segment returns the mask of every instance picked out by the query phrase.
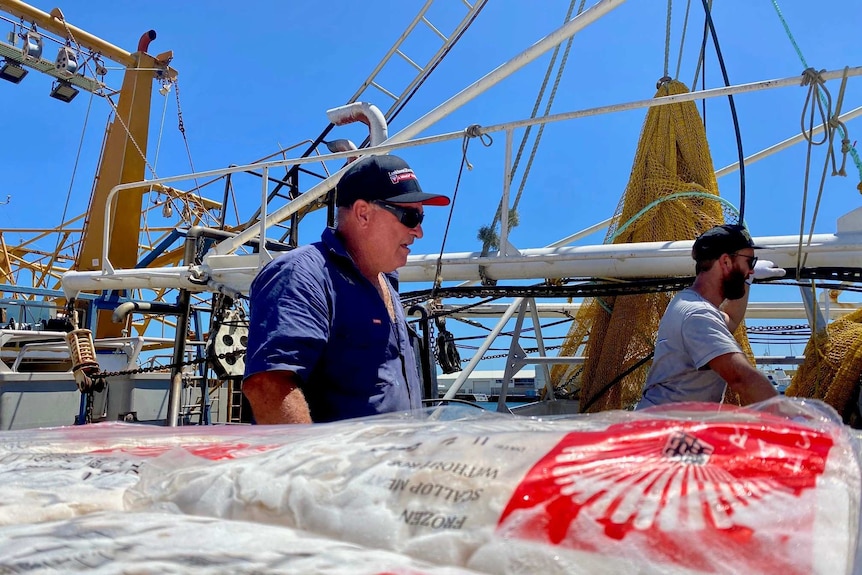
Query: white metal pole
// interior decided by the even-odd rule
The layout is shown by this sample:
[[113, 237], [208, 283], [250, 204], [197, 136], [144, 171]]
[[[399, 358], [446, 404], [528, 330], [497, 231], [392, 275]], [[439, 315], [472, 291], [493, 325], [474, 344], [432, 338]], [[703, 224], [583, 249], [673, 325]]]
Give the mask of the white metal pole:
[[471, 373], [495, 340], [505, 327], [509, 320], [524, 300], [524, 298], [516, 298], [501, 317], [496, 325], [476, 352], [471, 360], [465, 368], [461, 371], [456, 379], [447, 391], [443, 399], [453, 399]]
[[508, 255], [509, 210], [509, 197], [512, 175], [511, 170], [513, 135], [513, 130], [506, 130], [504, 161], [503, 188], [500, 205], [501, 213], [500, 217], [501, 225], [501, 230], [499, 246], [499, 254]]

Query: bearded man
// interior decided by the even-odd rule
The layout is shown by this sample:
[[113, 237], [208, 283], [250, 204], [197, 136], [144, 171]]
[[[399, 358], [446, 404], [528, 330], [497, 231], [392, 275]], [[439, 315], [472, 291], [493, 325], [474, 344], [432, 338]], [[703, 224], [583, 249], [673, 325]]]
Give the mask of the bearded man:
[[743, 404], [757, 403], [777, 395], [777, 391], [765, 376], [750, 364], [732, 334], [743, 319], [747, 308], [751, 279], [783, 276], [786, 272], [769, 261], [759, 262], [753, 251], [759, 248], [742, 225], [729, 224], [711, 228], [695, 240], [691, 255], [696, 263], [696, 278], [693, 284], [676, 295], [667, 307], [659, 326], [653, 361], [637, 409], [682, 401], [721, 402], [728, 387], [739, 395]]

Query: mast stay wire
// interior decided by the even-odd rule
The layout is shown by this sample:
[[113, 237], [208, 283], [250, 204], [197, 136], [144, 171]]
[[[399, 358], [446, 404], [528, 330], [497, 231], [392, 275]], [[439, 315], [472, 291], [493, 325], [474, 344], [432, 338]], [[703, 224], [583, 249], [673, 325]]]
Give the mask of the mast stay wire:
[[[82, 151], [92, 105], [94, 95], [91, 91], [90, 94], [77, 150], [70, 180], [59, 225], [62, 227], [65, 222], [80, 159]], [[57, 241], [54, 252], [55, 257], [60, 250], [63, 242], [63, 234], [58, 234]]]
[[[154, 167], [157, 167], [164, 131], [167, 108], [167, 97], [165, 97], [160, 121], [158, 137], [156, 141], [156, 148], [153, 163]], [[152, 240], [149, 229], [148, 220], [149, 210], [142, 210], [142, 216], [144, 224], [144, 228], [149, 244], [152, 244]], [[152, 185], [148, 191], [148, 194], [151, 199], [152, 193]], [[166, 194], [165, 202], [169, 202], [171, 201], [170, 197]]]
[[[554, 49], [530, 117], [531, 119], [537, 116], [539, 108], [552, 73], [561, 47], [557, 45]], [[531, 155], [513, 205], [517, 206], [524, 189], [526, 181], [544, 126], [543, 124], [539, 129]], [[518, 167], [531, 132], [532, 126], [527, 126], [521, 141], [510, 172], [510, 182]], [[557, 89], [573, 39], [569, 37], [567, 47], [556, 78], [546, 110], [547, 115], [556, 93]], [[502, 216], [504, 207], [502, 197], [491, 224], [488, 229], [493, 232]], [[568, 22], [571, 18], [577, 0], [572, 0], [568, 9], [564, 22]], [[490, 247], [492, 234], [490, 234], [483, 239], [483, 254], [487, 253]], [[581, 14], [585, 5], [585, 0], [581, 0], [577, 15]]]
[[672, 12], [672, 4], [673, 0], [668, 0], [667, 3], [666, 29], [665, 34], [665, 42], [664, 61], [663, 76], [669, 78], [669, 70], [670, 48], [671, 34]]
[[[705, 49], [708, 30], [706, 22], [704, 20], [704, 28], [701, 45], [695, 69], [694, 77], [691, 86], [691, 91], [695, 90], [700, 78], [701, 70], [702, 66], [704, 69], [704, 77], [705, 75]], [[711, 9], [712, 0], [708, 2]]]
[[[154, 179], [159, 179], [154, 166], [150, 164], [142, 149], [131, 133], [128, 127], [119, 112], [115, 103], [111, 100], [110, 95], [104, 95], [125, 132], [152, 175]], [[178, 129], [181, 133], [192, 173], [196, 173], [186, 132], [180, 102], [179, 83], [178, 79], [174, 78], [175, 93], [177, 105]], [[78, 53], [83, 53], [81, 46], [75, 38], [64, 17], [60, 11], [60, 18], [71, 42], [75, 44]], [[164, 124], [164, 111], [160, 130], [155, 161], [157, 163], [158, 153], [162, 139], [162, 132]], [[192, 210], [188, 202], [184, 200], [183, 204], [187, 208], [191, 219]], [[195, 176], [195, 189], [199, 191], [199, 184]], [[83, 64], [86, 71], [88, 64], [88, 59]], [[166, 100], [164, 109], [166, 112], [167, 106]]]
[[[59, 225], [62, 227], [65, 221], [80, 160], [92, 105], [95, 94], [91, 91], [90, 94], [77, 150], [70, 180]], [[59, 13], [59, 19], [62, 23], [68, 36], [68, 41], [74, 44], [79, 54], [83, 53], [80, 45], [72, 33], [61, 10], [55, 8]], [[57, 241], [54, 252], [55, 258], [61, 248], [63, 241], [63, 234], [58, 234]], [[83, 63], [84, 71], [88, 70], [89, 59], [85, 59]]]
[[[518, 191], [513, 202], [513, 209], [517, 210], [521, 198], [542, 137], [546, 124], [541, 124], [538, 129], [537, 135], [533, 143], [532, 149], [522, 176]], [[554, 83], [552, 86], [548, 101], [545, 108], [544, 115], [549, 115], [552, 106], [554, 102], [561, 79], [566, 66], [573, 42], [574, 37], [570, 37], [567, 42]], [[577, 13], [579, 16], [584, 10], [585, 0], [582, 0]], [[571, 13], [571, 8], [574, 4], [574, 0], [567, 15], [567, 21], [570, 17]]]
[[678, 79], [680, 74], [682, 59], [686, 36], [689, 17], [691, 2], [691, 0], [687, 0], [685, 13], [683, 22], [681, 39], [680, 41], [680, 45], [676, 70], [674, 78]]

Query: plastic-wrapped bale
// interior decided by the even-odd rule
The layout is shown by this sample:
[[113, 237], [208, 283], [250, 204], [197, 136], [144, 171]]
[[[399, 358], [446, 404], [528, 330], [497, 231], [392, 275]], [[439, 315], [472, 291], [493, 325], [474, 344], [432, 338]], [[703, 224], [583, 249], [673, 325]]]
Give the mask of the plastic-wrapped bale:
[[122, 509], [125, 490], [138, 482], [138, 468], [145, 461], [169, 452], [188, 454], [194, 461], [235, 458], [282, 446], [284, 433], [268, 427], [196, 427], [165, 429], [146, 426], [116, 423], [104, 423], [94, 425], [4, 432], [0, 444], [0, 482], [3, 486], [3, 497], [0, 501], [0, 525], [58, 520], [96, 512]]
[[183, 513], [278, 524], [369, 547], [389, 550], [436, 563], [498, 574], [517, 573], [728, 573], [837, 574], [852, 573], [859, 529], [860, 469], [855, 439], [821, 403], [778, 398], [751, 408], [698, 404], [546, 420], [494, 417], [448, 421], [373, 418], [312, 427], [316, 434], [285, 429], [284, 447], [238, 459], [214, 462], [166, 454], [140, 466], [141, 481], [127, 492], [128, 507], [141, 510], [166, 504]]
[[137, 574], [230, 575], [295, 574], [362, 575], [469, 575], [475, 572], [460, 568], [433, 565], [391, 552], [369, 549], [294, 531], [283, 527], [161, 513], [129, 513], [114, 512], [93, 514], [63, 521], [0, 527], [0, 573], [46, 573], [116, 575]]

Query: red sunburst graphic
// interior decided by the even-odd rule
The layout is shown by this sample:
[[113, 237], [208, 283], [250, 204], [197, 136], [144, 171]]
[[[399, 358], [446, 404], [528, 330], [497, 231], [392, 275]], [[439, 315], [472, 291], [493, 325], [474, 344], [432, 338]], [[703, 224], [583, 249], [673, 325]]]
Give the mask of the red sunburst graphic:
[[760, 416], [757, 421], [726, 423], [704, 423], [666, 419], [652, 419], [614, 425], [602, 431], [570, 433], [529, 471], [505, 508], [498, 525], [498, 532], [505, 537], [536, 540], [574, 549], [686, 567], [707, 572], [779, 572], [785, 575], [811, 573], [812, 548], [816, 479], [822, 475], [833, 440], [828, 434], [776, 417]]

